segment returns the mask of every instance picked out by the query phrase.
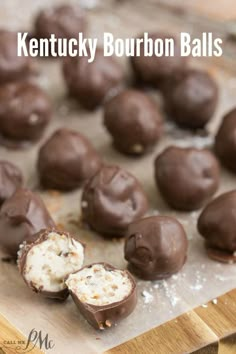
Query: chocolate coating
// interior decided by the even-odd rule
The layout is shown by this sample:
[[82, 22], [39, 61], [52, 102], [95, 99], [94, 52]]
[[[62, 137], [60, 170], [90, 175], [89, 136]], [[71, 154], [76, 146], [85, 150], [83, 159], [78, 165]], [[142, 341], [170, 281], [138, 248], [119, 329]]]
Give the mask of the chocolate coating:
[[[187, 58], [180, 55], [180, 45], [177, 39], [172, 35], [167, 33], [159, 32], [155, 33], [150, 33], [148, 37], [154, 40], [159, 39], [159, 38], [163, 40], [170, 38], [174, 38], [174, 51], [175, 55], [173, 57], [169, 56], [162, 56], [158, 57], [154, 55], [149, 57], [144, 55], [144, 46], [145, 45], [141, 44], [140, 49], [140, 56], [131, 57], [131, 65], [133, 69], [136, 79], [146, 84], [150, 84], [160, 88], [164, 87], [167, 81], [173, 76], [183, 72], [187, 65]], [[141, 34], [138, 38], [142, 38]], [[165, 47], [165, 40], [164, 42], [164, 49]]]
[[235, 231], [236, 225], [236, 190], [222, 194], [209, 203], [204, 209], [200, 215], [198, 222], [198, 228], [199, 232], [206, 241], [206, 247], [208, 251], [208, 255], [212, 258], [223, 262], [236, 261], [236, 255], [235, 257], [236, 247], [236, 235]]
[[0, 206], [2, 205], [4, 201], [13, 195], [17, 188], [21, 187], [23, 183], [23, 177], [21, 172], [19, 168], [11, 163], [10, 162], [1, 160], [0, 163]]
[[40, 138], [51, 117], [51, 104], [47, 95], [40, 88], [33, 84], [25, 82], [15, 82], [0, 87], [0, 133], [4, 139], [11, 141], [13, 145], [16, 144], [20, 144], [26, 141], [33, 141]]
[[126, 154], [141, 154], [153, 147], [160, 137], [162, 130], [162, 120], [156, 105], [147, 95], [135, 90], [125, 90], [107, 102], [105, 106], [104, 123], [108, 131], [112, 135], [115, 147], [122, 152]]
[[38, 169], [41, 183], [44, 187], [48, 188], [66, 190], [72, 190], [81, 186], [85, 181], [96, 173], [101, 166], [101, 162], [100, 158], [95, 150], [88, 140], [83, 135], [78, 132], [62, 128], [54, 132], [41, 148], [39, 152], [38, 161]]
[[10, 256], [16, 257], [20, 245], [24, 240], [29, 242], [34, 241], [34, 234], [42, 229], [55, 227], [54, 221], [53, 221], [42, 200], [38, 195], [27, 189], [18, 189], [12, 196], [3, 203], [0, 212], [0, 246]]
[[207, 200], [212, 197], [218, 188], [219, 184], [219, 174], [220, 174], [218, 162], [212, 153], [208, 149], [185, 148], [170, 146], [159, 155], [155, 161], [155, 176], [157, 185], [161, 194], [168, 204], [175, 209], [189, 211], [202, 207]]
[[69, 292], [67, 287], [59, 291], [47, 291], [42, 288], [37, 288], [32, 282], [28, 282], [25, 276], [25, 271], [27, 259], [28, 254], [31, 249], [36, 246], [43, 242], [47, 241], [49, 233], [55, 231], [55, 232], [60, 235], [65, 235], [73, 244], [73, 238], [69, 233], [64, 231], [62, 232], [59, 231], [54, 229], [42, 229], [42, 230], [36, 233], [33, 237], [34, 241], [29, 243], [25, 242], [26, 243], [21, 244], [20, 249], [18, 253], [17, 263], [19, 271], [24, 281], [29, 288], [36, 293], [39, 293], [45, 297], [48, 298], [60, 300], [64, 300], [69, 296]]
[[28, 75], [32, 72], [32, 62], [31, 57], [21, 56], [17, 56], [17, 32], [13, 32], [1, 29], [0, 32], [0, 84], [25, 78]]
[[188, 244], [185, 232], [181, 224], [175, 218], [164, 216], [154, 216], [141, 219], [129, 225], [125, 242], [125, 258], [129, 263], [129, 267], [130, 271], [139, 277], [146, 280], [156, 280], [166, 278], [179, 271], [183, 266], [187, 257], [187, 246]]
[[225, 115], [222, 122], [215, 139], [215, 151], [222, 164], [232, 172], [236, 173], [236, 164], [235, 160], [236, 152], [236, 108]]
[[136, 178], [129, 173], [116, 166], [103, 166], [95, 176], [90, 179], [84, 188], [82, 198], [82, 215], [85, 222], [94, 230], [106, 236], [111, 236], [122, 237], [131, 222], [143, 216], [147, 210], [148, 206], [147, 199], [142, 187]]
[[[115, 302], [107, 305], [101, 306], [90, 304], [83, 302], [71, 291], [70, 292], [73, 299], [76, 305], [81, 313], [90, 324], [96, 329], [102, 330], [115, 324], [120, 320], [130, 315], [133, 311], [137, 303], [137, 297], [136, 284], [131, 274], [127, 271], [122, 271], [129, 276], [128, 277], [132, 283], [132, 289], [128, 297], [127, 297], [121, 301]], [[102, 264], [106, 270], [113, 270], [118, 269], [106, 263], [93, 263], [96, 264]], [[86, 268], [92, 266], [93, 264], [83, 267]]]
[[84, 31], [86, 26], [85, 15], [82, 9], [77, 5], [61, 5], [56, 7], [44, 9], [40, 11], [35, 20], [35, 34], [37, 38], [50, 38], [51, 34], [54, 34], [56, 38], [68, 38], [66, 39], [74, 38], [78, 38], [78, 33]]
[[218, 88], [215, 81], [207, 72], [196, 70], [189, 70], [178, 80], [165, 92], [165, 105], [166, 109], [169, 114], [171, 119], [175, 121], [179, 125], [185, 128], [194, 129], [199, 129], [204, 127], [209, 122], [215, 111], [218, 100]]
[[88, 57], [67, 57], [64, 61], [63, 70], [64, 76], [69, 92], [84, 108], [92, 110], [101, 104], [112, 89], [116, 89], [121, 85], [124, 75], [121, 67], [117, 61], [112, 57], [104, 57], [102, 48], [97, 48], [95, 58], [92, 63], [88, 63]]

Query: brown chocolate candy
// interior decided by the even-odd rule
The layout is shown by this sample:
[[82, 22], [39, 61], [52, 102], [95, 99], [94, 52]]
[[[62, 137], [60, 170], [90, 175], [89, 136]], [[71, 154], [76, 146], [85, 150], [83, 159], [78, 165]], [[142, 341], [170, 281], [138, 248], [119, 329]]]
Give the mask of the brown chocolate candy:
[[78, 132], [63, 128], [56, 130], [52, 135], [40, 149], [38, 159], [38, 169], [41, 183], [44, 187], [48, 188], [66, 190], [72, 190], [81, 186], [86, 180], [94, 175], [101, 166], [101, 160], [97, 153], [86, 137]]
[[105, 97], [110, 93], [112, 89], [117, 89], [122, 83], [123, 77], [124, 77], [122, 69], [118, 62], [112, 57], [104, 57], [102, 48], [97, 48], [95, 58], [93, 62], [89, 63], [87, 57], [67, 57], [64, 61], [63, 70], [64, 76], [69, 92], [84, 108], [92, 110], [104, 102]]
[[81, 204], [83, 220], [94, 230], [106, 236], [110, 236], [123, 237], [128, 225], [133, 221], [143, 216], [147, 210], [148, 206], [147, 199], [142, 187], [136, 178], [129, 173], [116, 166], [103, 166], [95, 176], [90, 179], [84, 187]]
[[198, 228], [199, 232], [205, 240], [208, 253], [209, 257], [216, 260], [227, 263], [231, 263], [236, 261], [236, 235], [235, 231], [236, 225], [236, 190], [222, 194], [209, 203], [202, 212], [198, 220]]
[[129, 267], [130, 271], [139, 277], [146, 280], [156, 280], [166, 278], [179, 271], [183, 266], [187, 257], [187, 249], [188, 241], [184, 230], [181, 224], [174, 218], [166, 216], [154, 216], [141, 219], [129, 225], [125, 242], [125, 258], [129, 263]]
[[13, 164], [7, 161], [1, 160], [0, 163], [0, 206], [2, 205], [4, 201], [13, 195], [17, 188], [21, 187], [23, 183], [23, 177], [21, 172], [19, 168]]
[[[159, 39], [164, 40], [164, 49], [165, 47], [165, 39], [174, 39], [174, 56], [163, 56], [165, 55], [159, 57], [154, 55], [150, 56], [144, 56], [144, 44], [141, 44], [140, 51], [140, 56], [131, 57], [131, 65], [133, 69], [136, 79], [146, 84], [150, 84], [162, 89], [170, 78], [173, 78], [173, 76], [178, 75], [184, 71], [187, 65], [187, 58], [180, 55], [180, 45], [177, 39], [172, 35], [167, 33], [159, 32], [154, 33], [150, 33], [148, 37], [154, 40]], [[143, 38], [140, 35], [139, 38]]]
[[18, 189], [12, 196], [3, 203], [0, 212], [0, 247], [10, 256], [16, 257], [20, 244], [24, 241], [33, 241], [35, 233], [41, 230], [41, 229], [55, 227], [55, 224], [45, 206], [42, 200], [38, 195], [27, 189]]
[[165, 107], [171, 119], [177, 123], [180, 126], [191, 129], [201, 129], [207, 124], [214, 114], [218, 100], [218, 88], [215, 81], [207, 72], [198, 70], [189, 70], [184, 73], [181, 78], [173, 83], [165, 93]]
[[0, 84], [25, 78], [32, 72], [32, 61], [30, 57], [22, 56], [17, 56], [17, 32], [8, 31], [2, 29], [0, 32]]
[[84, 245], [72, 237], [69, 233], [55, 230], [56, 229], [49, 229], [45, 230], [42, 230], [35, 235], [34, 236], [35, 241], [30, 243], [23, 243], [20, 247], [17, 260], [19, 271], [28, 287], [35, 292], [40, 294], [46, 297], [60, 300], [64, 300], [68, 297], [69, 293], [68, 289], [65, 284], [65, 279], [69, 274], [79, 270], [82, 267], [84, 259]]
[[126, 154], [131, 154], [140, 155], [153, 147], [160, 137], [162, 130], [162, 119], [155, 103], [145, 94], [135, 90], [125, 90], [107, 102], [105, 106], [104, 122], [107, 129], [113, 137], [114, 144], [117, 149]]
[[4, 140], [3, 142], [15, 145], [20, 145], [28, 141], [33, 141], [39, 139], [43, 133], [43, 132], [51, 117], [51, 104], [49, 98], [42, 90], [42, 89], [33, 84], [25, 82], [17, 82], [0, 86], [0, 133]]
[[[74, 301], [81, 313], [90, 324], [96, 329], [102, 330], [115, 324], [120, 320], [131, 314], [135, 307], [137, 302], [136, 284], [131, 274], [127, 271], [121, 271], [106, 263], [94, 263], [83, 268], [79, 271], [69, 276], [65, 282], [68, 287]], [[79, 287], [82, 283], [83, 288]], [[81, 275], [83, 275], [83, 279], [81, 279]]]
[[222, 122], [215, 139], [215, 151], [222, 164], [232, 172], [236, 173], [236, 164], [235, 160], [236, 152], [236, 108], [225, 115]]
[[218, 162], [212, 153], [208, 149], [185, 148], [170, 146], [159, 155], [155, 161], [155, 176], [157, 185], [161, 194], [168, 204], [175, 209], [189, 211], [197, 209], [203, 206], [206, 201], [214, 195], [219, 185], [219, 174], [220, 174]]
[[56, 7], [44, 9], [40, 11], [36, 18], [35, 23], [35, 34], [37, 38], [50, 38], [51, 34], [54, 34], [56, 38], [64, 38], [68, 39], [73, 38], [78, 38], [78, 33], [84, 31], [86, 26], [85, 15], [83, 10], [77, 5], [61, 5]]

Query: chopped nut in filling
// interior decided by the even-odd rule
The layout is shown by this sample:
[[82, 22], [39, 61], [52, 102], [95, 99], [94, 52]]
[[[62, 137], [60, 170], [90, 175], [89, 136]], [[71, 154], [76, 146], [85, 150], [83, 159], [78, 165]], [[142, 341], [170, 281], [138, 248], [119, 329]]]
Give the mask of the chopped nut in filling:
[[121, 301], [127, 297], [131, 293], [132, 289], [132, 283], [126, 272], [117, 269], [111, 270], [106, 269], [103, 264], [94, 264], [96, 265], [89, 266], [73, 274], [70, 274], [66, 282], [66, 284], [71, 292], [82, 302], [98, 306], [102, 306]]
[[33, 246], [29, 251], [26, 257], [26, 261], [24, 269], [24, 274], [25, 280], [36, 288], [44, 291], [55, 292], [62, 290], [66, 287], [64, 281], [65, 277], [69, 274], [81, 268], [84, 260], [84, 248], [81, 243], [65, 235], [54, 232], [50, 232], [48, 235], [46, 240]]

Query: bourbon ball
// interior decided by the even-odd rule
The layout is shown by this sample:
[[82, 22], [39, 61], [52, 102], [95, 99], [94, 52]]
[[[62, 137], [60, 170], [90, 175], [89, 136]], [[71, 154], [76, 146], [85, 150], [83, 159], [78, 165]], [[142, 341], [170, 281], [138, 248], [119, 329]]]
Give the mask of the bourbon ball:
[[156, 144], [160, 137], [162, 132], [162, 118], [154, 101], [145, 94], [135, 90], [125, 90], [108, 101], [105, 106], [104, 123], [108, 131], [111, 135], [113, 139], [114, 145], [118, 150], [125, 154], [129, 154], [140, 155], [151, 149]]
[[235, 190], [222, 194], [210, 202], [204, 209], [200, 215], [198, 222], [198, 229], [200, 234], [205, 240], [205, 244], [207, 251], [209, 257], [215, 260], [226, 263], [232, 263], [236, 262], [236, 235], [235, 231], [236, 225], [236, 190]]
[[236, 108], [235, 108], [225, 115], [222, 122], [215, 139], [215, 151], [222, 164], [228, 169], [234, 173], [236, 173], [236, 163], [235, 159], [236, 153]]
[[218, 188], [219, 184], [219, 166], [217, 161], [213, 154], [208, 149], [184, 148], [174, 146], [170, 146], [161, 153], [155, 160], [155, 176], [157, 185], [162, 196], [169, 205], [175, 209], [180, 210], [189, 211], [201, 208], [214, 194]]
[[32, 73], [32, 61], [31, 57], [22, 55], [23, 56], [17, 56], [17, 32], [10, 31], [1, 29], [0, 32], [0, 84], [5, 84], [3, 83], [24, 79]]
[[[187, 58], [181, 56], [180, 48], [180, 44], [176, 37], [171, 34], [167, 33], [159, 32], [149, 33], [149, 38], [154, 41], [159, 40], [163, 42], [163, 53], [167, 52], [167, 45], [166, 41], [174, 41], [174, 56], [168, 55], [156, 56], [154, 53], [150, 56], [144, 56], [144, 43], [140, 43], [140, 55], [138, 56], [131, 57], [131, 66], [133, 70], [135, 77], [137, 81], [146, 84], [153, 85], [161, 89], [165, 87], [166, 83], [174, 76], [181, 74], [187, 67]], [[142, 39], [143, 35], [140, 35], [138, 38]]]
[[5, 141], [20, 144], [26, 141], [35, 141], [41, 137], [45, 128], [50, 121], [52, 109], [51, 108], [51, 103], [46, 93], [40, 88], [34, 84], [20, 81], [18, 82], [6, 84], [0, 87], [0, 133]]
[[10, 162], [1, 159], [0, 164], [0, 206], [2, 205], [4, 201], [11, 197], [17, 189], [21, 187], [23, 183], [23, 177], [21, 172], [19, 168], [15, 165]]
[[98, 154], [86, 137], [79, 133], [65, 128], [61, 128], [54, 132], [52, 135], [44, 144], [40, 149], [38, 159], [38, 169], [41, 185], [47, 188], [63, 190], [72, 190], [79, 187], [88, 179], [96, 173], [101, 166], [101, 160]]
[[165, 92], [165, 108], [170, 118], [178, 125], [184, 128], [191, 129], [202, 129], [210, 120], [215, 112], [218, 101], [218, 88], [215, 81], [206, 71], [194, 70], [190, 70], [185, 72], [180, 79], [175, 81], [171, 87]]
[[130, 223], [144, 215], [147, 210], [148, 206], [147, 198], [142, 187], [138, 181], [134, 176], [117, 166], [103, 166], [86, 184], [83, 191], [81, 204], [82, 212], [82, 218], [92, 229], [105, 236], [112, 237], [123, 237], [127, 228]]
[[84, 11], [77, 5], [60, 5], [55, 7], [50, 8], [46, 8], [39, 12], [35, 20], [35, 34], [37, 38], [50, 38], [52, 33], [57, 38], [64, 38], [68, 39], [73, 38], [78, 38], [78, 33], [85, 31], [86, 23]]
[[125, 258], [128, 262], [128, 266], [129, 270], [140, 278], [146, 280], [157, 280], [167, 278], [176, 273], [182, 268], [187, 258], [187, 248], [188, 244], [186, 234], [182, 226], [175, 218], [166, 216], [154, 216], [150, 217], [144, 218], [130, 224], [126, 233], [125, 246]]
[[112, 57], [104, 57], [102, 48], [97, 48], [95, 58], [93, 62], [89, 63], [88, 58], [84, 56], [80, 57], [67, 57], [63, 63], [63, 70], [64, 76], [70, 95], [74, 97], [85, 109], [93, 110], [103, 103], [106, 97], [114, 90], [119, 88], [122, 84], [123, 78], [124, 78], [123, 71], [119, 63]]

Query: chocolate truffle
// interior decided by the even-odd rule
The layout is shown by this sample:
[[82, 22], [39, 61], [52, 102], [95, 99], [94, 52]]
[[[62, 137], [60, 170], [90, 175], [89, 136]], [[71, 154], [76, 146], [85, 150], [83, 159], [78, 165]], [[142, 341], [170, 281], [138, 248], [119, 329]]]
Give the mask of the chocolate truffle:
[[17, 82], [0, 86], [0, 133], [2, 136], [3, 142], [7, 143], [13, 146], [17, 146], [23, 144], [28, 141], [33, 141], [40, 138], [51, 117], [51, 104], [47, 95], [40, 88], [33, 84], [25, 82]]
[[155, 176], [157, 185], [161, 194], [168, 204], [175, 209], [189, 211], [197, 209], [203, 206], [205, 202], [213, 196], [217, 189], [219, 184], [219, 166], [217, 161], [213, 154], [208, 149], [185, 148], [170, 146], [159, 155], [155, 161]]
[[236, 152], [236, 108], [225, 115], [222, 122], [215, 139], [215, 150], [216, 154], [224, 166], [236, 174], [236, 164], [235, 160]]
[[123, 72], [121, 67], [117, 61], [112, 57], [104, 57], [102, 48], [97, 48], [95, 58], [93, 62], [89, 63], [87, 57], [67, 57], [64, 61], [63, 70], [64, 76], [69, 92], [84, 108], [92, 110], [101, 104], [102, 104], [105, 98], [113, 89], [117, 89], [122, 83], [123, 77]]
[[188, 244], [185, 232], [181, 224], [174, 218], [166, 216], [154, 216], [141, 219], [129, 225], [125, 242], [125, 258], [129, 263], [128, 268], [129, 266], [130, 271], [142, 279], [147, 280], [157, 280], [166, 278], [179, 271], [183, 266], [187, 257], [187, 248]]
[[10, 162], [1, 160], [0, 163], [0, 206], [2, 205], [4, 201], [13, 195], [17, 188], [21, 187], [23, 183], [23, 177], [21, 172], [19, 168]]
[[35, 292], [49, 298], [53, 298], [63, 300], [67, 298], [69, 294], [68, 289], [65, 284], [65, 279], [69, 274], [79, 270], [82, 266], [84, 261], [84, 246], [78, 241], [73, 238], [67, 232], [61, 232], [51, 229], [53, 230], [43, 230], [35, 235], [35, 241], [29, 244], [25, 243], [22, 244], [18, 253], [18, 268], [26, 284]]
[[129, 272], [117, 269], [110, 265], [105, 263], [99, 263], [86, 266], [77, 272], [68, 276], [66, 283], [74, 301], [81, 313], [85, 318], [94, 328], [102, 330], [117, 323], [117, 321], [128, 316], [134, 309], [137, 303], [136, 284], [133, 278]]
[[81, 133], [63, 128], [62, 128], [53, 133], [53, 134], [40, 149], [38, 160], [38, 168], [41, 184], [47, 188], [63, 190], [72, 190], [81, 186], [85, 181], [96, 173], [101, 166], [101, 161], [96, 151], [87, 139]]
[[32, 62], [31, 57], [21, 56], [17, 56], [17, 32], [8, 31], [2, 29], [0, 32], [0, 84], [25, 78], [32, 72]]
[[112, 135], [115, 147], [122, 152], [126, 154], [132, 154], [139, 155], [146, 152], [148, 150], [153, 147], [160, 137], [162, 130], [162, 119], [155, 103], [146, 94], [133, 90], [125, 90], [107, 102], [105, 106], [104, 121], [106, 127], [110, 134]]
[[[131, 57], [131, 65], [133, 69], [135, 76], [137, 80], [146, 84], [150, 84], [162, 89], [170, 78], [173, 78], [173, 76], [178, 75], [184, 71], [187, 65], [187, 58], [181, 56], [180, 49], [180, 45], [178, 40], [172, 35], [167, 33], [159, 32], [154, 33], [150, 33], [148, 37], [154, 41], [158, 39], [163, 40], [163, 50], [165, 53], [166, 44], [165, 40], [169, 39], [174, 40], [174, 56], [155, 56], [154, 54], [151, 56], [144, 56], [144, 42], [140, 46], [140, 56]], [[142, 34], [139, 38], [143, 38]]]
[[3, 203], [0, 212], [0, 247], [10, 256], [16, 257], [20, 244], [24, 241], [30, 242], [34, 240], [34, 235], [42, 229], [55, 227], [54, 221], [52, 219], [43, 202], [39, 196], [31, 191], [26, 189], [18, 189], [12, 196]]
[[83, 220], [94, 230], [106, 236], [111, 236], [122, 237], [131, 222], [143, 216], [147, 210], [148, 204], [146, 196], [141, 185], [135, 177], [117, 166], [103, 166], [96, 175], [87, 182], [84, 188], [82, 196], [82, 204], [81, 202]]
[[56, 7], [43, 9], [37, 16], [35, 22], [35, 34], [37, 38], [50, 38], [52, 33], [57, 38], [64, 38], [68, 39], [73, 38], [78, 38], [78, 33], [84, 31], [86, 24], [84, 12], [78, 5], [61, 5]]
[[201, 129], [207, 124], [214, 114], [218, 100], [218, 88], [215, 81], [207, 72], [198, 70], [189, 70], [178, 80], [165, 92], [165, 107], [171, 119], [177, 123], [180, 126], [191, 129]]
[[198, 228], [199, 232], [205, 240], [205, 243], [208, 255], [212, 259], [227, 263], [231, 263], [236, 262], [236, 235], [235, 231], [236, 227], [236, 190], [222, 194], [209, 203], [202, 212], [198, 220]]

